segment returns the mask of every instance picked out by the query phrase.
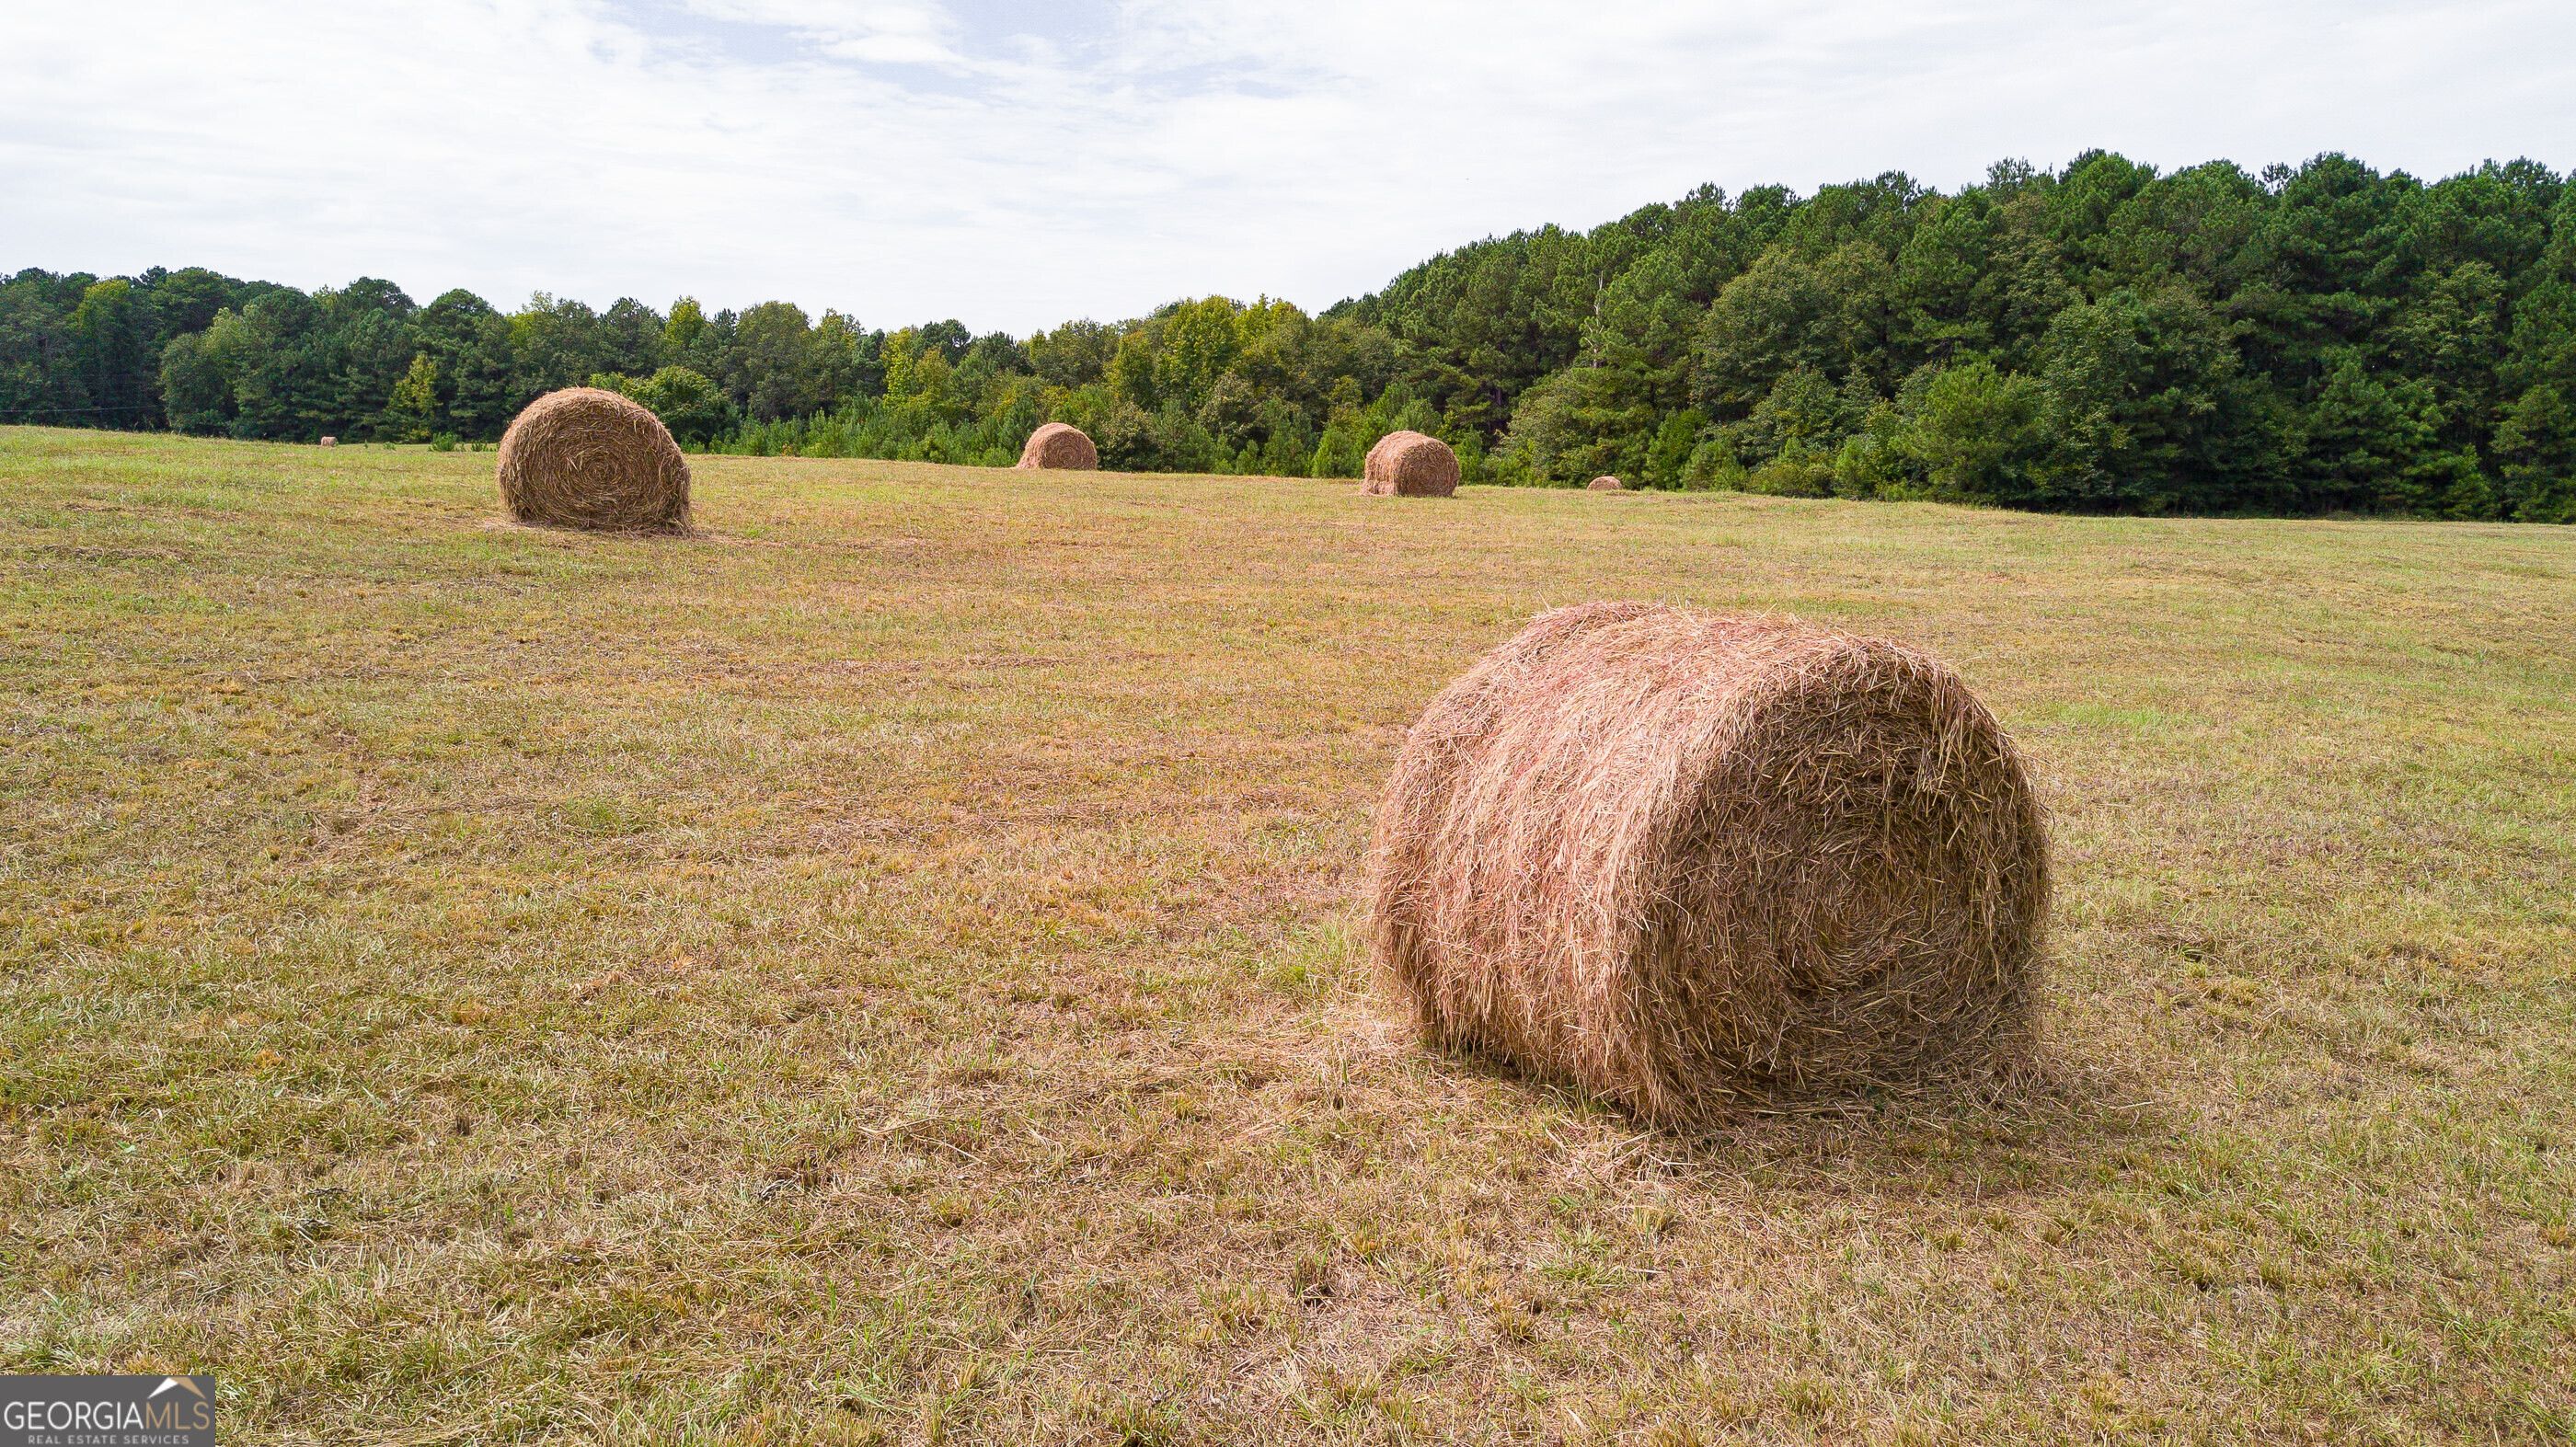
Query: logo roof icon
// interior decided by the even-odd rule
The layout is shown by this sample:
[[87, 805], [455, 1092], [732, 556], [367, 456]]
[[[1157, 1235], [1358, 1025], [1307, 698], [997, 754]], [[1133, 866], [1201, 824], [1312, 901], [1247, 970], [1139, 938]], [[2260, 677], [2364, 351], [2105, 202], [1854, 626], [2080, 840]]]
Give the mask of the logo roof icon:
[[182, 1388], [204, 1401], [205, 1393], [190, 1380], [182, 1377], [165, 1377], [160, 1385], [147, 1396], [146, 1400], [151, 1400], [174, 1388]]

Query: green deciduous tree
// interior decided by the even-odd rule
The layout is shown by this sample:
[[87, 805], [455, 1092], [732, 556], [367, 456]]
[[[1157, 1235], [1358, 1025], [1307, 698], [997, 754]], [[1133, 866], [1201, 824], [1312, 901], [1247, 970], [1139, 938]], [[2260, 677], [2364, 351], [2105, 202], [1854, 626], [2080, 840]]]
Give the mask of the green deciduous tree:
[[396, 383], [385, 407], [393, 440], [423, 441], [432, 436], [439, 417], [438, 366], [426, 353], [415, 355], [403, 378]]

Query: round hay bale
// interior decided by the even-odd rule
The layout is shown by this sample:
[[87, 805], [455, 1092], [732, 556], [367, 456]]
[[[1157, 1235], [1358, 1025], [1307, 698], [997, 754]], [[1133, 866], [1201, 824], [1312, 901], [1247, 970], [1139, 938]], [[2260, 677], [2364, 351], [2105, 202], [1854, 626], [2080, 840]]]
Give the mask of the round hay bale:
[[1407, 430], [1390, 433], [1376, 443], [1365, 457], [1363, 492], [1370, 495], [1453, 496], [1460, 482], [1460, 466], [1454, 453], [1446, 443], [1421, 433]]
[[335, 447], [338, 439], [333, 435], [325, 435], [319, 438], [319, 445], [323, 447]]
[[1061, 422], [1049, 422], [1038, 427], [1027, 440], [1017, 467], [1025, 469], [1096, 470], [1099, 466], [1097, 451], [1091, 439], [1081, 430]]
[[1950, 668], [1908, 647], [1775, 618], [1733, 618], [1637, 602], [1603, 602], [1546, 612], [1439, 694], [1407, 736], [1376, 818], [1370, 882], [1373, 962], [1429, 1043], [1490, 1053], [1575, 1082], [1660, 1126], [1703, 1128], [1769, 1101], [1906, 1083], [2012, 1063], [2031, 1044], [2049, 871], [2043, 813], [2012, 741]]
[[1588, 485], [1588, 490], [1601, 491], [1625, 491], [1624, 485], [1617, 476], [1605, 475], [1593, 479]]
[[690, 469], [667, 429], [653, 411], [614, 391], [576, 387], [547, 393], [528, 405], [511, 423], [499, 446], [497, 469], [501, 495], [512, 516], [520, 522], [604, 530], [685, 530], [690, 523]]

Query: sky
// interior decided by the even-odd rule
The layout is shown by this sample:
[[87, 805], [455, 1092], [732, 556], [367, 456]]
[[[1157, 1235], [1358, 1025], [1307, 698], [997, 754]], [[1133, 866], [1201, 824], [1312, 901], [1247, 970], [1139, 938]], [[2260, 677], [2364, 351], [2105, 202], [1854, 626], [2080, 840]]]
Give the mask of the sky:
[[1896, 169], [1951, 190], [2008, 157], [2052, 167], [2095, 146], [2169, 169], [2225, 158], [2253, 170], [2334, 150], [2430, 178], [2520, 156], [2576, 168], [2576, 6], [2525, 0], [2077, 3], [2066, 0], [1587, 0], [1583, 3], [1141, 0], [410, 0], [399, 6], [315, 0], [109, 0], [94, 7], [20, 0], [0, 49], [0, 274], [28, 266], [111, 274], [193, 265], [310, 288], [367, 275], [392, 279], [421, 301], [461, 285], [508, 309], [539, 290], [592, 303], [697, 295], [710, 309], [780, 298], [884, 327], [944, 317], [1017, 334], [1083, 316], [1113, 321], [1183, 296], [1271, 294], [1317, 310], [1455, 245], [1550, 222], [1584, 229], [1701, 185], [1816, 187]]

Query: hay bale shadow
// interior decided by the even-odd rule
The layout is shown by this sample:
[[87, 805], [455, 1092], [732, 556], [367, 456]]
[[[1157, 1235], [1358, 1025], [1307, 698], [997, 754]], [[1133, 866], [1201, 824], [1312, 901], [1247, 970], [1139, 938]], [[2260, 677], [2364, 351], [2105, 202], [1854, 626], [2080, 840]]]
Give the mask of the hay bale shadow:
[[1747, 1189], [1879, 1202], [1985, 1202], [2071, 1191], [2092, 1185], [2101, 1163], [2140, 1141], [2170, 1142], [2189, 1129], [2144, 1081], [2116, 1070], [2069, 1062], [2041, 1053], [2001, 1070], [1904, 1088], [1751, 1102], [1728, 1121], [1689, 1128], [1652, 1124], [1558, 1076], [1536, 1076], [1493, 1054], [1444, 1052], [1431, 1057], [1431, 1072], [1455, 1082], [1477, 1081], [1545, 1103], [1603, 1128], [1592, 1147], [1603, 1170], [1717, 1195]]
[[739, 543], [748, 542], [690, 523], [659, 526], [623, 527], [604, 527], [521, 520], [502, 515], [481, 518], [478, 525], [487, 531], [526, 532], [567, 541], [602, 538], [616, 539], [674, 540], [717, 543]]

